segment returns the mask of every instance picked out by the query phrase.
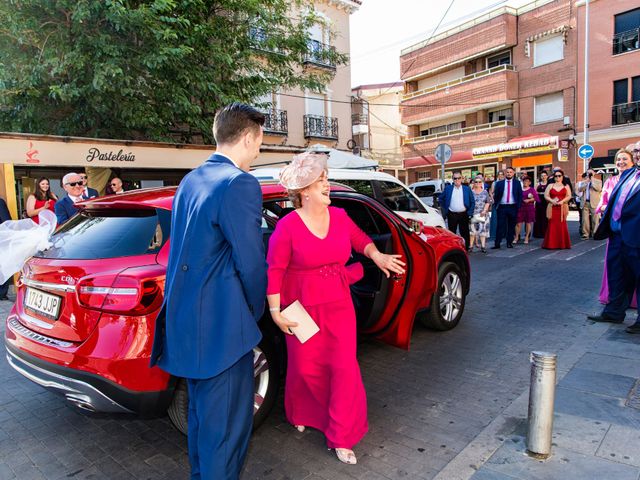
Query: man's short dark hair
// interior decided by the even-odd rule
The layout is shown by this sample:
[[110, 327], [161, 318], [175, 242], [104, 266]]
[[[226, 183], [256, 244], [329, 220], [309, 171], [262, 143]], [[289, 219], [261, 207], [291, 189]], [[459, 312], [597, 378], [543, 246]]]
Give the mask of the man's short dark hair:
[[454, 170], [452, 173], [452, 175], [454, 175], [458, 174], [462, 176], [462, 174], [461, 170]]
[[213, 126], [213, 133], [216, 144], [235, 144], [242, 135], [246, 134], [247, 130], [252, 130], [256, 135], [265, 121], [265, 115], [249, 105], [235, 102], [221, 109], [216, 115]]
[[511, 170], [515, 172], [515, 169], [512, 167], [506, 167], [505, 171], [507, 170]]

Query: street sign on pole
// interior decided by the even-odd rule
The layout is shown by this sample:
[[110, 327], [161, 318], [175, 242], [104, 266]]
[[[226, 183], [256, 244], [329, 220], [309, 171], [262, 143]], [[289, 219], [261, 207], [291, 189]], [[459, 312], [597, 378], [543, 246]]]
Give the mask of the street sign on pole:
[[588, 144], [584, 144], [578, 148], [578, 156], [585, 161], [592, 157], [594, 153], [594, 149], [592, 145]]
[[441, 177], [444, 182], [445, 171], [444, 167], [447, 161], [451, 158], [452, 154], [452, 150], [450, 145], [445, 143], [437, 145], [435, 152], [435, 159], [441, 163]]

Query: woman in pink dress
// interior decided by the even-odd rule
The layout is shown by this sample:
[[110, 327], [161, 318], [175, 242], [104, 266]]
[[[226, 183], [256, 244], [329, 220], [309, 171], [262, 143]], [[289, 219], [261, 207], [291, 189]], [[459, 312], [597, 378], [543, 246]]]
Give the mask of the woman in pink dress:
[[47, 209], [55, 213], [54, 206], [57, 200], [57, 198], [50, 188], [50, 181], [46, 178], [42, 177], [37, 180], [36, 185], [35, 192], [27, 197], [26, 204], [26, 213], [35, 223], [39, 223], [39, 213]]
[[[600, 202], [596, 208], [596, 213], [602, 215], [607, 207], [611, 193], [618, 182], [622, 173], [626, 170], [633, 167], [633, 155], [631, 151], [627, 149], [621, 149], [616, 152], [615, 159], [615, 164], [618, 171], [618, 175], [612, 176], [607, 179], [603, 186]], [[602, 304], [607, 304], [609, 300], [609, 293], [606, 266], [606, 261], [607, 251], [605, 251], [605, 258], [599, 299]], [[637, 309], [637, 299], [635, 293], [630, 306]], [[607, 248], [608, 251], [608, 243]]]
[[524, 228], [524, 244], [528, 244], [530, 239], [534, 223], [536, 219], [536, 203], [540, 201], [537, 191], [531, 185], [531, 178], [527, 176], [522, 178], [523, 187], [522, 198], [523, 199], [518, 211], [514, 243], [520, 242], [520, 233]]
[[[280, 219], [270, 240], [267, 259], [269, 265], [267, 298], [272, 319], [286, 335], [288, 364], [285, 391], [285, 410], [288, 421], [302, 432], [306, 426], [316, 428], [325, 434], [328, 447], [335, 449], [338, 457], [343, 463], [356, 464], [356, 458], [352, 448], [368, 431], [366, 395], [356, 357], [356, 317], [348, 285], [362, 277], [362, 265], [356, 264], [345, 267], [353, 249], [367, 256], [388, 276], [392, 273], [404, 274], [404, 264], [398, 255], [381, 254], [367, 235], [359, 229], [342, 209], [330, 207], [330, 187], [327, 179], [326, 154], [302, 153], [280, 173], [280, 183], [288, 189], [296, 210]], [[297, 299], [321, 329], [303, 344], [291, 333], [290, 328], [298, 325], [283, 316], [280, 310]]]

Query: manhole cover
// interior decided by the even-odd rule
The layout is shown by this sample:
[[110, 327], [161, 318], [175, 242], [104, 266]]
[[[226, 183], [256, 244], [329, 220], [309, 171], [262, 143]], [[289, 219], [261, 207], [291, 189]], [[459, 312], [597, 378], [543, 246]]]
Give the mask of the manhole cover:
[[626, 406], [640, 410], [640, 378], [635, 383], [629, 394], [626, 402]]

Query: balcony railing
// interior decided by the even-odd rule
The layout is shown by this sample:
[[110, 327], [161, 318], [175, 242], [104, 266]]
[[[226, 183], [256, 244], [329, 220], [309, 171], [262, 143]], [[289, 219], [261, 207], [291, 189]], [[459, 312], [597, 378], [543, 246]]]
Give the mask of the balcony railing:
[[352, 125], [368, 125], [368, 116], [365, 114], [357, 113], [353, 113], [351, 119], [352, 117]]
[[281, 53], [278, 49], [267, 45], [269, 40], [269, 36], [268, 32], [261, 28], [255, 27], [249, 27], [249, 37], [251, 41], [252, 48], [259, 51], [271, 53]]
[[434, 134], [404, 139], [403, 144], [413, 144], [436, 139], [458, 135], [478, 132], [490, 129], [510, 127], [517, 127], [517, 122], [509, 120], [505, 120], [501, 121], [483, 124], [467, 127], [455, 130], [449, 130], [445, 132], [441, 132]]
[[304, 115], [304, 138], [323, 138], [337, 140], [338, 138], [338, 118], [327, 117], [316, 115]]
[[614, 105], [612, 108], [612, 125], [624, 125], [624, 124], [640, 122], [640, 101], [630, 103]]
[[309, 40], [308, 45], [308, 51], [304, 59], [304, 64], [310, 64], [333, 70], [337, 69], [336, 68], [335, 62], [329, 58], [329, 54], [335, 51], [335, 48], [329, 45], [324, 44], [316, 40]]
[[264, 133], [279, 134], [288, 134], [288, 122], [287, 111], [281, 110], [272, 109], [263, 112], [265, 115], [265, 122], [263, 127]]
[[637, 28], [623, 32], [614, 35], [612, 43], [613, 45], [613, 55], [624, 53], [628, 51], [636, 50], [640, 48], [640, 28]]
[[515, 66], [508, 64], [503, 65], [498, 65], [498, 66], [458, 78], [445, 83], [440, 84], [429, 87], [413, 92], [408, 93], [403, 95], [403, 101], [433, 92], [444, 89], [490, 75], [505, 71], [515, 71]]

